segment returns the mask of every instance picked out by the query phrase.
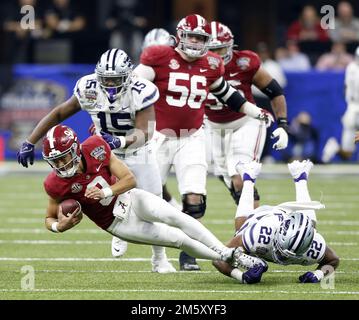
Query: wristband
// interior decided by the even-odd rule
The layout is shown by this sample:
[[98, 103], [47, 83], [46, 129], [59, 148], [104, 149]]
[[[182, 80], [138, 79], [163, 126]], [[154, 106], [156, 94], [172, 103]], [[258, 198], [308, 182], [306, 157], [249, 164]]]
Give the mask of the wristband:
[[109, 187], [105, 187], [107, 188], [103, 188], [102, 190], [104, 194], [104, 198], [107, 198], [113, 196], [113, 192], [111, 188]]
[[126, 137], [124, 136], [120, 136], [116, 137], [120, 140], [120, 145], [119, 149], [122, 149], [126, 147]]
[[277, 125], [278, 127], [282, 127], [287, 133], [288, 131], [288, 123], [287, 118], [283, 117], [279, 117], [277, 120]]
[[51, 230], [56, 233], [60, 233], [59, 232], [58, 228], [57, 230], [58, 222], [53, 222], [51, 225]]
[[319, 281], [323, 279], [324, 277], [324, 273], [323, 271], [318, 269], [318, 270], [313, 271], [313, 273]]
[[230, 274], [231, 277], [237, 280], [242, 283], [243, 283], [243, 278], [242, 280], [243, 273], [238, 269], [236, 268], [232, 270]]

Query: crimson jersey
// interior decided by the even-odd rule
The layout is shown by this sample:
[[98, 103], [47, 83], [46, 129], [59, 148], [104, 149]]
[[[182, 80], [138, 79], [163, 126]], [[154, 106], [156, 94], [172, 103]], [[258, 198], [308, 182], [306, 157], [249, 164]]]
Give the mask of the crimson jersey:
[[155, 77], [154, 82], [159, 89], [160, 95], [160, 99], [155, 103], [156, 125], [156, 130], [172, 129], [178, 137], [181, 129], [197, 129], [202, 126], [204, 113], [204, 103], [209, 92], [209, 86], [224, 74], [224, 65], [222, 59], [216, 54], [210, 52], [204, 56], [192, 62], [185, 61], [175, 49], [174, 47], [166, 46], [151, 46], [144, 49], [140, 60], [141, 64], [149, 66], [153, 68], [155, 72]]
[[[247, 50], [241, 51], [234, 50], [232, 59], [225, 67], [225, 74], [224, 76], [225, 80], [242, 93], [249, 102], [255, 103], [251, 90], [254, 75], [258, 70], [261, 63], [260, 59], [256, 53]], [[246, 114], [235, 112], [221, 104], [212, 94], [207, 98], [205, 112], [211, 122], [224, 123], [233, 121], [243, 117]]]
[[115, 201], [115, 197], [99, 200], [90, 199], [84, 196], [86, 189], [96, 186], [100, 188], [108, 187], [116, 182], [116, 178], [111, 175], [109, 168], [109, 163], [111, 151], [107, 143], [100, 136], [92, 136], [81, 144], [81, 153], [84, 166], [86, 172], [77, 174], [70, 178], [59, 178], [54, 171], [47, 176], [44, 182], [44, 186], [45, 190], [49, 196], [57, 200], [62, 201], [68, 199], [75, 199], [81, 204], [83, 213], [85, 214], [101, 228], [106, 229], [110, 226], [114, 219], [112, 211]]

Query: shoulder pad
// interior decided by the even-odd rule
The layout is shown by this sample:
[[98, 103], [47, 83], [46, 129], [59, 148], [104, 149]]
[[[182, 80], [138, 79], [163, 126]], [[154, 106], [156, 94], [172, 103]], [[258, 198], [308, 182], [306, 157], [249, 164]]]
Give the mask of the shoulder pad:
[[136, 111], [147, 108], [155, 103], [159, 98], [159, 91], [156, 85], [146, 79], [140, 77], [136, 77], [132, 80], [130, 88], [134, 103]]
[[255, 69], [257, 70], [260, 66], [261, 65], [261, 61], [259, 57], [255, 52], [248, 50], [243, 50], [241, 51], [234, 51], [234, 56], [235, 62], [238, 67], [244, 71], [247, 71]]
[[111, 154], [111, 150], [109, 146], [100, 136], [94, 135], [85, 140], [81, 145], [81, 150], [85, 157], [87, 162], [88, 168], [89, 170], [94, 162], [96, 166], [99, 162], [103, 162], [105, 165], [109, 163], [110, 158]]
[[173, 55], [174, 48], [169, 46], [159, 45], [153, 45], [155, 46], [150, 46], [144, 49], [141, 55], [140, 59], [140, 63], [145, 65], [152, 66], [160, 65], [163, 61], [168, 59], [169, 58], [172, 53]]
[[95, 74], [91, 74], [83, 77], [78, 80], [74, 88], [73, 93], [78, 100], [81, 106], [81, 108], [85, 109], [93, 106], [97, 99], [97, 89], [98, 83]]

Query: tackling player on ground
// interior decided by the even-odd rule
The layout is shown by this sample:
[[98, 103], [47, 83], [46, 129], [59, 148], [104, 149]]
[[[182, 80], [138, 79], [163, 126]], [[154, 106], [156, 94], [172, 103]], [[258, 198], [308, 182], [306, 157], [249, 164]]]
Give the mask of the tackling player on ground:
[[148, 244], [178, 248], [196, 257], [211, 260], [218, 260], [225, 261], [236, 267], [241, 266], [249, 270], [243, 274], [243, 280], [249, 283], [259, 281], [257, 270], [261, 264], [261, 260], [244, 254], [240, 249], [227, 248], [207, 229], [199, 222], [178, 210], [159, 197], [146, 191], [134, 188], [136, 184], [135, 177], [125, 164], [112, 153], [108, 144], [100, 136], [91, 136], [80, 145], [76, 133], [69, 127], [62, 125], [57, 125], [49, 130], [43, 140], [43, 157], [53, 169], [44, 182], [44, 187], [49, 197], [45, 222], [47, 229], [54, 232], [63, 232], [70, 229], [80, 222], [82, 215], [80, 208], [67, 216], [62, 214], [60, 203], [67, 199], [73, 199], [79, 202], [84, 213], [101, 228], [113, 235], [134, 243]]
[[[215, 168], [215, 174], [222, 177], [236, 204], [238, 204], [241, 194], [243, 182], [236, 169], [237, 163], [245, 163], [255, 160], [260, 161], [266, 137], [266, 124], [243, 113], [234, 112], [210, 94], [207, 100], [205, 109], [212, 135], [212, 151]], [[244, 95], [247, 100], [255, 103], [250, 86], [254, 85], [271, 99], [272, 108], [276, 116], [278, 128], [272, 133], [272, 138], [279, 138], [272, 147], [277, 150], [285, 149], [288, 144], [288, 130], [286, 101], [281, 87], [261, 65], [260, 59], [255, 52], [247, 50], [234, 50], [234, 39], [231, 30], [222, 23], [214, 21], [210, 23], [212, 36], [208, 46], [210, 51], [217, 53], [221, 56], [225, 65], [224, 79]], [[239, 216], [235, 222], [236, 230], [240, 228], [246, 218]], [[255, 205], [259, 206], [259, 194], [255, 187]]]
[[[239, 165], [237, 169], [241, 173], [243, 180], [243, 188], [236, 215], [246, 216], [245, 224], [237, 231], [235, 237], [229, 242], [228, 247], [243, 247], [246, 253], [267, 261], [283, 265], [309, 265], [318, 264], [316, 271], [308, 271], [299, 277], [300, 283], [313, 283], [320, 282], [327, 275], [333, 272], [339, 266], [339, 259], [333, 250], [329, 248], [324, 239], [315, 229], [316, 219], [315, 209], [320, 209], [324, 207], [321, 203], [311, 201], [307, 185], [309, 173], [313, 165], [308, 159], [302, 162], [296, 161], [287, 165], [295, 183], [296, 195], [296, 202], [288, 202], [273, 206], [261, 206], [254, 210], [254, 203], [253, 192], [256, 179], [260, 172], [261, 164], [254, 161], [246, 164]], [[224, 274], [235, 279], [242, 281], [242, 275], [239, 269], [219, 261], [214, 263], [215, 267]], [[265, 268], [256, 270], [260, 272], [266, 272]]]
[[[202, 128], [204, 113], [204, 103], [209, 92], [213, 93], [218, 99], [236, 112], [240, 111], [269, 123], [273, 120], [271, 114], [247, 101], [243, 96], [227, 83], [223, 77], [224, 67], [222, 60], [218, 55], [208, 52], [208, 44], [210, 37], [210, 30], [207, 21], [199, 15], [189, 15], [181, 20], [177, 26], [177, 42], [175, 46], [151, 46], [143, 50], [140, 60], [140, 65], [134, 70], [137, 74], [153, 82], [158, 86], [160, 93], [160, 99], [155, 103], [156, 121], [157, 156], [163, 185], [165, 184], [171, 167], [174, 166], [178, 183], [179, 191], [182, 197], [183, 211], [199, 220], [205, 214], [206, 206], [206, 182], [207, 166], [205, 156], [205, 148], [204, 133]], [[196, 260], [181, 252], [180, 259], [181, 270], [199, 270]]]

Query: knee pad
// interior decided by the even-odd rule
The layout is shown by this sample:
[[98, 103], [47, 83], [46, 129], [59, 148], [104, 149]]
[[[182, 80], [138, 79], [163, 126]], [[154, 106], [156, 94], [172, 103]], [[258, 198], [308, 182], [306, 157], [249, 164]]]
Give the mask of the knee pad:
[[201, 203], [199, 204], [189, 204], [187, 200], [187, 195], [184, 195], [182, 198], [183, 209], [181, 210], [185, 213], [191, 216], [196, 219], [198, 219], [204, 216], [206, 208], [206, 197], [205, 195], [201, 195]]
[[[239, 202], [239, 201], [242, 191], [243, 190], [236, 191], [232, 182], [231, 188], [229, 190], [232, 197], [236, 204], [237, 206]], [[260, 200], [260, 196], [256, 187], [254, 187], [254, 199], [255, 201], [259, 201]]]

